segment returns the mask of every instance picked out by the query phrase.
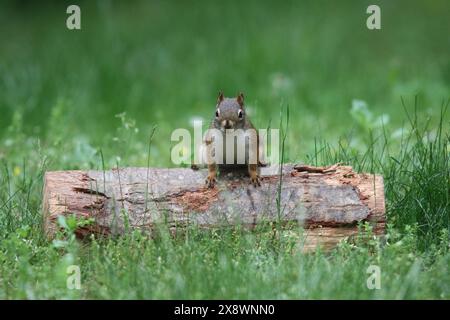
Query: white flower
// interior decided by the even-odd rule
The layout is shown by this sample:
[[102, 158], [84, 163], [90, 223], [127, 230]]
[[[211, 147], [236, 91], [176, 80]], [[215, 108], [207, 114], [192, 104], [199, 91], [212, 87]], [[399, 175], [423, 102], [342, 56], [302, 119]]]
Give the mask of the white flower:
[[199, 125], [202, 126], [204, 121], [204, 119], [202, 117], [194, 116], [190, 118], [189, 121], [191, 125], [191, 126], [195, 126]]

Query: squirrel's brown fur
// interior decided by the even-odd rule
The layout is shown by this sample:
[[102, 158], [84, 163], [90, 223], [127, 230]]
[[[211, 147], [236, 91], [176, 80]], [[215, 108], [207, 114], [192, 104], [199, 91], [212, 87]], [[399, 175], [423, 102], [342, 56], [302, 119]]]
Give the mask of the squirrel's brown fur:
[[[223, 144], [225, 147], [225, 137], [226, 133], [229, 129], [234, 130], [242, 129], [246, 133], [248, 129], [252, 129], [254, 134], [248, 136], [244, 136], [246, 149], [245, 152], [245, 164], [247, 167], [251, 182], [255, 187], [260, 185], [260, 181], [258, 169], [260, 148], [259, 137], [255, 128], [247, 116], [244, 107], [244, 96], [241, 92], [236, 98], [225, 98], [221, 91], [217, 100], [215, 116], [210, 126], [210, 129], [218, 129], [222, 134], [223, 140]], [[208, 175], [206, 179], [206, 184], [211, 188], [213, 187], [216, 181], [217, 165], [214, 161], [208, 161]], [[208, 155], [212, 154], [210, 149], [214, 147], [214, 140], [207, 138], [205, 141]], [[230, 163], [224, 165], [220, 165], [220, 169], [224, 166], [230, 167]], [[237, 151], [234, 152], [235, 157], [234, 161], [236, 162]], [[255, 143], [256, 145], [256, 150], [252, 149]], [[256, 161], [251, 162], [249, 159], [256, 159]], [[252, 155], [252, 150], [257, 153]], [[224, 153], [224, 158], [227, 156]], [[233, 167], [236, 163], [232, 164]]]

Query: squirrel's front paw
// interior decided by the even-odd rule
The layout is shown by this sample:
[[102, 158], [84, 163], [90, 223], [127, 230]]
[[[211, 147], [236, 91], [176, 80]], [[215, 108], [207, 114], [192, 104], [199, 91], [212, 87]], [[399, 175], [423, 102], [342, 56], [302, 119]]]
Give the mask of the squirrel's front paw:
[[205, 181], [205, 185], [206, 184], [208, 188], [213, 188], [216, 182], [216, 180], [215, 176], [209, 175], [208, 175]]
[[255, 174], [251, 176], [250, 179], [251, 182], [254, 186], [255, 187], [261, 186], [260, 178], [259, 175]]

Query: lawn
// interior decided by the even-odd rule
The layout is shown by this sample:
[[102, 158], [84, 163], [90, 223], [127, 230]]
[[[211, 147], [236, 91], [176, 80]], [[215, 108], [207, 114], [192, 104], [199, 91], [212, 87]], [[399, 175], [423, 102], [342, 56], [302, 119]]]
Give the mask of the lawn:
[[[3, 1], [0, 5], [0, 178], [0, 299], [69, 299], [80, 298], [144, 299], [298, 299], [450, 299], [450, 105], [450, 41], [449, 1], [375, 1], [381, 8], [381, 30], [368, 30], [366, 25], [368, 1], [195, 1], [140, 1], [133, 3], [100, 1], [80, 1], [82, 30], [67, 30], [66, 23], [68, 1]], [[41, 204], [44, 171], [51, 170], [92, 169], [139, 166], [173, 167], [170, 157], [172, 131], [179, 127], [191, 130], [194, 119], [203, 119], [206, 127], [214, 115], [217, 94], [222, 89], [228, 97], [244, 91], [249, 115], [258, 128], [276, 127], [287, 121], [285, 161], [324, 165], [340, 162], [354, 166], [355, 170], [384, 175], [387, 216], [386, 238], [374, 238], [370, 225], [361, 225], [361, 235], [329, 252], [302, 253], [298, 247], [302, 228], [276, 233], [263, 229], [251, 232], [239, 229], [202, 231], [191, 228], [188, 236], [170, 237], [163, 225], [155, 240], [134, 231], [120, 238], [75, 240], [70, 225], [53, 241], [43, 237]], [[68, 290], [66, 270], [72, 264], [81, 269], [81, 290]], [[381, 268], [381, 289], [371, 290], [366, 286], [369, 265]], [[157, 127], [148, 149], [153, 126]]]

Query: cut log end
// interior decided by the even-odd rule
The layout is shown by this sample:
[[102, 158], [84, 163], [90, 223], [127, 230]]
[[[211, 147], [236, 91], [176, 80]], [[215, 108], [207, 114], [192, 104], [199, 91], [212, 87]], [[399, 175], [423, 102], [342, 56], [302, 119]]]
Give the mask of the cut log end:
[[307, 252], [319, 246], [329, 249], [342, 240], [358, 233], [358, 222], [367, 221], [373, 225], [375, 234], [380, 235], [384, 233], [385, 219], [385, 208], [383, 179], [380, 175], [354, 173], [351, 167], [337, 164], [329, 167], [316, 167], [286, 164], [280, 169], [279, 165], [261, 168], [261, 176], [262, 186], [256, 188], [249, 184], [249, 180], [238, 173], [229, 173], [219, 177], [219, 183], [212, 189], [206, 188], [204, 184], [206, 174], [203, 170], [146, 168], [127, 168], [108, 171], [63, 171], [47, 172], [44, 179], [43, 210], [45, 231], [49, 237], [53, 237], [57, 229], [57, 215], [75, 214], [80, 217], [93, 218], [94, 223], [77, 231], [79, 235], [100, 234], [119, 234], [125, 232], [126, 227], [150, 230], [157, 224], [162, 222], [167, 223], [169, 227], [178, 228], [192, 224], [204, 228], [216, 228], [239, 224], [254, 226], [261, 223], [279, 221], [286, 223], [294, 222], [304, 228], [304, 240], [303, 247]]

